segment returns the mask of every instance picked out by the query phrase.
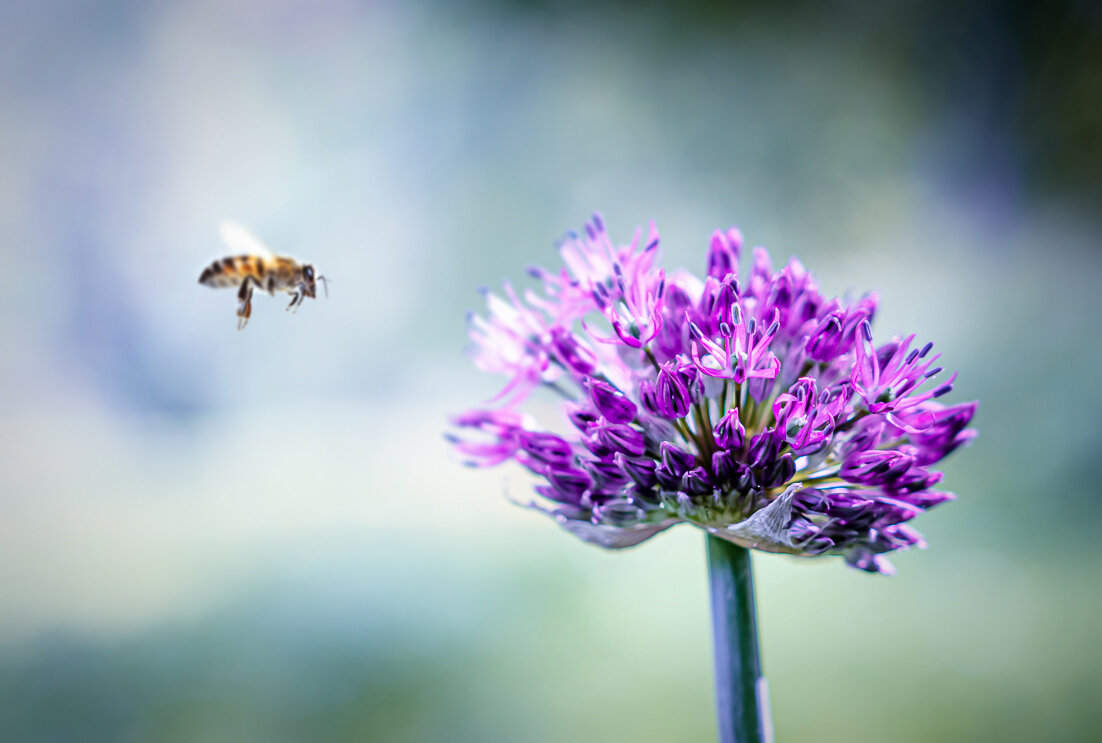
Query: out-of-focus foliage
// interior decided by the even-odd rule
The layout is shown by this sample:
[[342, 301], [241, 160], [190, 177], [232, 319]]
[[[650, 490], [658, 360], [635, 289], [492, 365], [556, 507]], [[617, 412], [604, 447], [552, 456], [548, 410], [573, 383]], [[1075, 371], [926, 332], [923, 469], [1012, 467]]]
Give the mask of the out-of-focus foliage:
[[[205, 1], [192, 3], [10, 2], [0, 7], [0, 259], [7, 278], [0, 315], [0, 740], [111, 740], [706, 740], [714, 734], [703, 547], [695, 532], [675, 530], [643, 548], [606, 556], [506, 503], [528, 492], [524, 475], [464, 471], [448, 460], [444, 417], [497, 389], [463, 358], [464, 310], [480, 303], [476, 288], [554, 261], [552, 240], [600, 208], [616, 237], [655, 217], [668, 264], [701, 268], [708, 234], [733, 222], [779, 258], [796, 252], [830, 293], [875, 289], [883, 296], [877, 332], [912, 331], [935, 342], [959, 377], [954, 400], [981, 398], [974, 449], [946, 466], [946, 485], [961, 501], [921, 517], [930, 552], [899, 557], [897, 577], [881, 579], [779, 557], [757, 559], [764, 657], [779, 740], [1094, 740], [1102, 736], [1098, 634], [1102, 551], [1096, 544], [1099, 488], [1090, 476], [1102, 437], [1098, 336], [1101, 226], [1093, 204], [1101, 192], [1099, 14], [1090, 3], [765, 4], [389, 3]], [[243, 220], [278, 251], [313, 261], [332, 281], [331, 294], [287, 315], [280, 301], [257, 296], [248, 330], [235, 331], [234, 295], [197, 286], [198, 271], [221, 251], [215, 225], [225, 216]]]

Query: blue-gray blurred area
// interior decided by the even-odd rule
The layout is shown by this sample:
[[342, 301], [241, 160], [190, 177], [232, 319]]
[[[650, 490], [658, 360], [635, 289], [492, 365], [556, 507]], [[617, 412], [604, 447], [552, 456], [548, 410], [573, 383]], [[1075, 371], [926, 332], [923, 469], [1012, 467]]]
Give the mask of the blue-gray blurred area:
[[[1097, 3], [879, 2], [353, 2], [349, 0], [199, 0], [195, 2], [6, 2], [0, 5], [0, 341], [0, 741], [706, 741], [715, 735], [702, 535], [684, 526], [626, 553], [604, 554], [507, 501], [529, 493], [521, 472], [461, 470], [442, 441], [447, 416], [488, 398], [501, 382], [475, 373], [465, 356], [465, 310], [480, 307], [479, 287], [523, 281], [527, 265], [555, 263], [554, 240], [599, 209], [618, 238], [655, 219], [667, 264], [700, 271], [710, 231], [735, 223], [779, 260], [797, 253], [829, 292], [878, 290], [877, 332], [931, 339], [960, 376], [952, 400], [981, 399], [976, 445], [947, 461], [945, 486], [961, 498], [917, 519], [931, 548], [898, 557], [895, 578], [868, 577], [831, 560], [756, 557], [764, 658], [779, 741], [1089, 741], [1102, 739], [1102, 501], [1095, 476], [1102, 439], [1102, 284], [1102, 18]], [[330, 294], [287, 314], [280, 300], [258, 295], [248, 329], [237, 332], [233, 291], [198, 286], [199, 271], [223, 251], [216, 226], [226, 217], [244, 222], [276, 250], [312, 262], [331, 279]]]

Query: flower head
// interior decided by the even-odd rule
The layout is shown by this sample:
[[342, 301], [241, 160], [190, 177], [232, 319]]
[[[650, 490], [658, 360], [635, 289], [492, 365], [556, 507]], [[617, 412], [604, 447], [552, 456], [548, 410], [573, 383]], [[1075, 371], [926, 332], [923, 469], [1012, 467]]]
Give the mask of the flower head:
[[[976, 411], [976, 402], [946, 406], [935, 400], [950, 392], [955, 376], [938, 383], [941, 369], [929, 343], [917, 347], [913, 336], [876, 343], [872, 331], [876, 295], [849, 301], [822, 297], [812, 276], [794, 259], [775, 272], [765, 249], [754, 249], [749, 275], [738, 273], [743, 236], [735, 229], [714, 232], [707, 252], [705, 280], [656, 268], [659, 238], [652, 225], [645, 241], [638, 230], [630, 243], [616, 247], [597, 216], [580, 236], [572, 234], [559, 246], [566, 267], [558, 272], [533, 269], [543, 288], [520, 296], [507, 284], [503, 298], [488, 293], [489, 314], [470, 321], [475, 363], [509, 379], [491, 408], [473, 410], [452, 420], [460, 432], [451, 438], [458, 453], [471, 466], [490, 466], [514, 459], [540, 478], [535, 490], [548, 505], [532, 504], [583, 540], [611, 548], [630, 547], [676, 524], [688, 523], [748, 548], [803, 556], [842, 555], [850, 565], [871, 572], [891, 573], [885, 553], [925, 543], [906, 522], [954, 495], [933, 489], [942, 475], [928, 468], [976, 436], [967, 426]], [[553, 434], [519, 411], [521, 405], [540, 387], [563, 395], [564, 430]]]

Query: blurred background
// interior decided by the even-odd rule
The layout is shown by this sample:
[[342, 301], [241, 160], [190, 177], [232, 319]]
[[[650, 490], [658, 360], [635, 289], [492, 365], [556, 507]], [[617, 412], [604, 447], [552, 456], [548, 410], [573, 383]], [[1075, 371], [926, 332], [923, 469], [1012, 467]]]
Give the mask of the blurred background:
[[[480, 308], [479, 286], [523, 281], [526, 265], [555, 263], [554, 240], [599, 209], [620, 240], [653, 218], [661, 231], [666, 265], [702, 270], [709, 233], [734, 223], [779, 261], [797, 253], [829, 292], [879, 290], [878, 335], [915, 331], [961, 373], [951, 401], [981, 398], [978, 442], [946, 463], [946, 486], [961, 498], [917, 520], [932, 548], [898, 557], [890, 580], [847, 570], [840, 561], [756, 557], [761, 633], [779, 741], [1085, 741], [1102, 739], [1102, 554], [1096, 461], [1102, 441], [1099, 319], [1102, 315], [1102, 16], [1096, 3], [878, 2], [552, 2], [201, 0], [192, 3], [10, 0], [0, 7], [0, 340], [0, 739], [7, 741], [654, 741], [714, 739], [710, 636], [702, 535], [683, 527], [626, 553], [602, 553], [505, 500], [528, 494], [519, 472], [461, 470], [442, 439], [447, 417], [490, 396], [501, 381], [476, 374], [465, 357], [465, 310]], [[216, 226], [226, 216], [243, 221], [276, 250], [312, 262], [333, 279], [329, 294], [288, 315], [281, 300], [257, 296], [248, 330], [236, 331], [234, 293], [197, 286], [200, 269], [223, 252]]]

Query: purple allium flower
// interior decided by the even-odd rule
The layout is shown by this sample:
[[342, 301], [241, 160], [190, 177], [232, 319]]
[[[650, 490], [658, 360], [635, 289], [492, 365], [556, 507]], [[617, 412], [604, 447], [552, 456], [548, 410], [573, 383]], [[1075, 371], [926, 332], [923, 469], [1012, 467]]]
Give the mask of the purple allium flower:
[[[532, 269], [543, 288], [520, 296], [506, 284], [503, 298], [487, 293], [489, 314], [470, 320], [475, 364], [509, 378], [491, 408], [474, 410], [452, 420], [461, 433], [450, 437], [464, 462], [478, 467], [516, 460], [540, 479], [535, 491], [551, 505], [530, 504], [584, 540], [610, 548], [630, 547], [682, 521], [748, 548], [803, 556], [842, 555], [850, 565], [869, 572], [892, 573], [884, 553], [925, 543], [906, 522], [954, 495], [932, 490], [942, 475], [928, 468], [976, 436], [967, 426], [976, 411], [976, 402], [947, 406], [935, 401], [951, 390], [955, 374], [942, 384], [931, 344], [915, 347], [913, 336], [875, 344], [871, 326], [878, 299], [871, 293], [853, 302], [822, 297], [812, 276], [794, 259], [775, 272], [765, 249], [754, 249], [749, 275], [738, 274], [743, 235], [734, 228], [711, 236], [703, 281], [686, 272], [667, 273], [655, 267], [659, 236], [652, 225], [645, 242], [639, 230], [629, 244], [616, 247], [597, 216], [580, 236], [572, 234], [559, 245], [565, 267], [557, 272]], [[558, 434], [542, 429], [518, 408], [541, 386], [567, 398]]]

